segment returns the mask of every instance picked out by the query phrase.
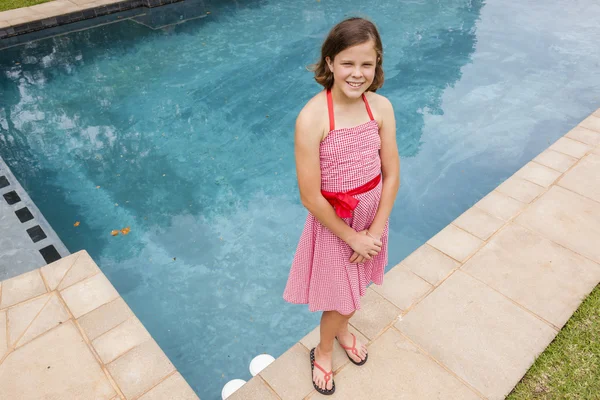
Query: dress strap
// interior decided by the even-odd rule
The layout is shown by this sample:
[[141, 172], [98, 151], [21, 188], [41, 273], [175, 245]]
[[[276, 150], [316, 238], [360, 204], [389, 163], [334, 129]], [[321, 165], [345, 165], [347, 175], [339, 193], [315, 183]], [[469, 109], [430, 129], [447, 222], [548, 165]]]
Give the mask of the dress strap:
[[364, 93], [363, 93], [362, 97], [366, 107], [368, 114], [370, 118], [370, 120], [374, 120], [374, 118], [372, 114], [371, 109], [368, 102], [366, 97]]
[[333, 103], [331, 91], [330, 89], [327, 89], [327, 96], [328, 110], [330, 126], [330, 131], [333, 131], [335, 128], [335, 121], [334, 116]]

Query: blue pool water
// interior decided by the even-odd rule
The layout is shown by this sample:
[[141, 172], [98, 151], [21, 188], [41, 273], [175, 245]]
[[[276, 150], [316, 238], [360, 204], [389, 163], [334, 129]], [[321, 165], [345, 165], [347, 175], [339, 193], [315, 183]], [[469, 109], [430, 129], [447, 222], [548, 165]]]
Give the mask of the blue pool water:
[[[210, 2], [191, 1], [151, 10], [145, 16], [13, 47], [0, 52], [0, 153], [72, 253], [86, 248], [202, 399], [219, 399], [222, 386], [233, 378], [249, 379], [248, 364], [255, 355], [265, 352], [277, 357], [318, 324], [318, 315], [309, 314], [305, 307], [285, 304], [281, 296], [306, 213], [298, 198], [293, 155], [293, 128], [296, 115], [306, 100], [320, 89], [304, 67], [316, 59], [321, 42], [331, 25], [348, 15], [368, 15], [379, 25], [384, 42], [386, 82], [380, 92], [395, 105], [403, 182], [390, 221], [390, 267], [400, 261], [600, 105], [598, 97], [600, 86], [600, 6], [593, 0], [558, 1], [472, 0], [358, 1], [238, 1]], [[130, 235], [111, 237], [111, 230], [131, 226]]]

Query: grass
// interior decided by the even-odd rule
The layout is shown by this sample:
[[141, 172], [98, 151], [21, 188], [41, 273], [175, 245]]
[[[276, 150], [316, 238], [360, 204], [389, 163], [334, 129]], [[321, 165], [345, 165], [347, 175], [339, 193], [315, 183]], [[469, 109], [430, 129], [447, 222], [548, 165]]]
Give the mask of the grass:
[[4, 11], [14, 9], [31, 6], [47, 2], [52, 0], [0, 0], [0, 11]]
[[505, 400], [552, 400], [559, 399], [596, 400], [600, 399], [600, 285], [598, 285], [584, 301], [546, 350], [540, 355], [527, 373]]

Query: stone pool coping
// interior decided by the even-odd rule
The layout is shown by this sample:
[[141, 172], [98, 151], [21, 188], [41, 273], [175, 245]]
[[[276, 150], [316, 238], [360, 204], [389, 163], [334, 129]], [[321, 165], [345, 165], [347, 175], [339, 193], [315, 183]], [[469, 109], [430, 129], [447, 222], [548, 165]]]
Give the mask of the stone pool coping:
[[[586, 297], [600, 281], [600, 108], [392, 269], [387, 272], [382, 286], [371, 285], [362, 301], [362, 308], [351, 320], [351, 331], [369, 344], [369, 362], [360, 368], [351, 364], [339, 345], [335, 343], [333, 364], [336, 393], [328, 398], [343, 399], [503, 399], [512, 390]], [[308, 351], [318, 344], [319, 334], [316, 328], [235, 393], [229, 400], [283, 400], [324, 398], [312, 388]]]
[[32, 6], [0, 12], [0, 40], [45, 29], [93, 18], [108, 15], [141, 7], [151, 8], [179, 2], [184, 0], [52, 0], [52, 1]]
[[86, 251], [80, 251], [40, 268], [7, 280], [0, 282], [0, 399], [40, 399], [44, 398], [113, 400], [124, 399], [156, 400], [163, 399], [196, 400], [197, 396], [91, 258]]

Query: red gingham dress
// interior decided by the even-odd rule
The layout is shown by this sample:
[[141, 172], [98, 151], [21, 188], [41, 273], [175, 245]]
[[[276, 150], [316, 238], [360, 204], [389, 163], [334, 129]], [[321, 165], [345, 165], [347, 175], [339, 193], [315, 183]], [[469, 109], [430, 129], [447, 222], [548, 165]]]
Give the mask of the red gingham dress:
[[[381, 240], [382, 248], [379, 254], [365, 263], [350, 263], [349, 260], [353, 252], [352, 248], [319, 222], [316, 217], [309, 213], [294, 258], [283, 297], [288, 302], [298, 304], [308, 304], [310, 311], [323, 311], [334, 310], [346, 315], [360, 308], [360, 297], [364, 296], [367, 286], [372, 282], [382, 284], [385, 267], [388, 261], [387, 247], [388, 237], [388, 224], [387, 220]], [[333, 192], [346, 192], [363, 185], [381, 174], [381, 162], [379, 152], [381, 145], [378, 123], [374, 120], [365, 96], [362, 96], [371, 121], [351, 128], [334, 129], [333, 108], [329, 107], [331, 130], [320, 145], [321, 190]], [[351, 217], [342, 219], [350, 226], [357, 231], [368, 229], [373, 221], [381, 198], [382, 181], [375, 188], [367, 192], [353, 196], [360, 200]], [[327, 101], [331, 102], [329, 93]]]

